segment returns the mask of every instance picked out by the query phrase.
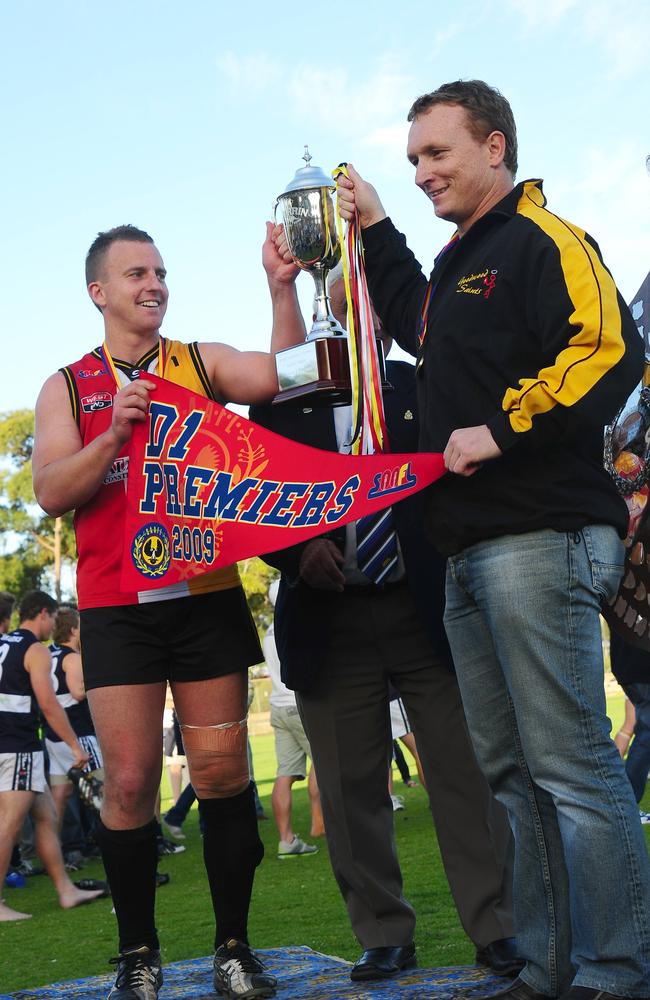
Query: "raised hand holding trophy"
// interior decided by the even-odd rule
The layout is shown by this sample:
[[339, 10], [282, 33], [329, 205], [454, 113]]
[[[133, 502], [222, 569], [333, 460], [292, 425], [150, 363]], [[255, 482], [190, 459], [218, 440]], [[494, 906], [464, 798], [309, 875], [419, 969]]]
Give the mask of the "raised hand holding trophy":
[[311, 157], [305, 145], [305, 166], [298, 169], [294, 177], [276, 201], [276, 213], [279, 206], [290, 253], [299, 267], [312, 274], [316, 287], [314, 320], [304, 343], [277, 353], [276, 362], [280, 391], [272, 402], [279, 403], [301, 397], [312, 403], [322, 402], [331, 405], [351, 402], [351, 385], [347, 334], [332, 315], [327, 290], [327, 277], [340, 258], [341, 250], [336, 229], [333, 199], [336, 184], [321, 168], [311, 165]]

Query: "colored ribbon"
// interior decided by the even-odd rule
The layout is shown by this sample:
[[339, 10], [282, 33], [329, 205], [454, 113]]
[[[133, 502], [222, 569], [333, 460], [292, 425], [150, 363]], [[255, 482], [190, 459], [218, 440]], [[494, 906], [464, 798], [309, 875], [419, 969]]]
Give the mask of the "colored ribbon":
[[[336, 217], [342, 256], [342, 263], [347, 305], [347, 324], [349, 339], [352, 391], [352, 431], [351, 454], [370, 454], [388, 450], [388, 438], [383, 403], [380, 366], [363, 258], [364, 254], [358, 212], [348, 226], [345, 236], [337, 200]], [[349, 177], [346, 165], [341, 163], [331, 174], [335, 179], [341, 175]]]
[[[390, 450], [383, 401], [381, 373], [370, 300], [365, 272], [360, 222], [357, 211], [343, 238], [342, 223], [337, 201], [336, 215], [340, 241], [347, 303], [347, 321], [350, 346], [353, 391], [352, 396], [352, 430], [351, 453], [367, 455]], [[392, 511], [390, 507], [380, 513], [362, 518], [356, 523], [357, 561], [359, 570], [375, 584], [383, 582], [395, 568], [398, 560], [398, 546]], [[342, 174], [349, 178], [346, 166], [342, 164], [332, 172], [335, 179]]]
[[[438, 281], [434, 285], [432, 276], [428, 283], [421, 311], [418, 339], [421, 348], [427, 335], [429, 310], [432, 298], [437, 289]], [[439, 252], [434, 261], [434, 270], [439, 261], [451, 250], [456, 246], [460, 238], [459, 232], [456, 232], [449, 241]]]
[[[122, 387], [122, 383], [119, 377], [118, 370], [115, 364], [106, 342], [99, 347], [99, 352], [106, 366], [113, 376], [118, 392]], [[156, 373], [162, 377], [164, 373], [165, 357], [165, 339], [159, 336], [158, 343], [158, 355]]]

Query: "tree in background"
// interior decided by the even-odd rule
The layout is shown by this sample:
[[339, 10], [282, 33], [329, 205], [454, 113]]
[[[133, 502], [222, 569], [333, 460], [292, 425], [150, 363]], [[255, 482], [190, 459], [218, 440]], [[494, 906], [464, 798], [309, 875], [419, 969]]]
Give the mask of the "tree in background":
[[269, 600], [268, 594], [270, 583], [279, 576], [278, 570], [266, 565], [260, 558], [254, 557], [239, 562], [239, 569], [247, 599], [260, 636], [262, 637], [273, 620], [273, 607]]
[[17, 410], [0, 415], [0, 530], [5, 541], [5, 549], [0, 556], [0, 589], [5, 589], [19, 596], [29, 590], [44, 586], [46, 570], [52, 573], [57, 600], [61, 598], [61, 573], [64, 562], [73, 563], [76, 559], [76, 554], [71, 514], [54, 519], [43, 513], [37, 504], [33, 493], [31, 460], [33, 448], [34, 415], [32, 410]]

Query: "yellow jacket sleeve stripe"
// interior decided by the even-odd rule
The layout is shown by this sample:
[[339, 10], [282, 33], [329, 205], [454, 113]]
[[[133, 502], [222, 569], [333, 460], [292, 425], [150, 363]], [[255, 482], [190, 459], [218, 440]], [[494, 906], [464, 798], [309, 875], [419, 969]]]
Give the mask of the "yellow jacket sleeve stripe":
[[502, 406], [508, 414], [512, 429], [519, 433], [530, 430], [534, 416], [549, 412], [558, 406], [570, 407], [583, 398], [603, 376], [615, 366], [625, 353], [620, 311], [614, 282], [595, 250], [585, 238], [585, 232], [545, 210], [543, 193], [534, 185], [527, 185], [518, 205], [518, 213], [528, 218], [549, 236], [558, 249], [567, 292], [573, 305], [573, 311], [568, 318], [569, 324], [576, 331], [551, 365], [539, 371], [536, 377], [520, 379], [520, 389], [508, 389], [504, 396]]

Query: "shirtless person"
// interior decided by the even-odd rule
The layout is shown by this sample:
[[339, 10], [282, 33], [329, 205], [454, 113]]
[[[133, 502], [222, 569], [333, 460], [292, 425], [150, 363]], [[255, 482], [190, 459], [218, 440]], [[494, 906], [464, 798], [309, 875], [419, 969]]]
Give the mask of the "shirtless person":
[[[33, 463], [35, 492], [40, 505], [53, 516], [74, 509], [79, 562], [77, 574], [85, 684], [104, 762], [104, 801], [97, 836], [116, 909], [120, 941], [117, 977], [111, 1000], [153, 1000], [162, 985], [159, 945], [154, 919], [155, 878], [157, 855], [154, 810], [161, 773], [161, 736], [166, 684], [169, 680], [180, 722], [191, 777], [204, 822], [204, 856], [216, 919], [214, 987], [228, 998], [272, 997], [276, 984], [247, 945], [247, 918], [255, 869], [262, 857], [246, 753], [247, 668], [264, 659], [235, 566], [204, 574], [191, 584], [143, 594], [121, 592], [119, 578], [128, 443], [135, 423], [145, 421], [154, 384], [145, 377], [150, 371], [221, 402], [251, 403], [269, 400], [279, 388], [272, 354], [239, 351], [222, 343], [187, 344], [163, 339], [159, 333], [168, 303], [165, 265], [149, 234], [128, 225], [98, 235], [85, 260], [88, 293], [104, 319], [105, 344], [49, 378], [38, 397]], [[273, 273], [273, 352], [295, 343], [292, 324], [283, 335], [285, 308], [294, 306], [293, 269], [280, 229], [268, 225], [263, 254]]]

